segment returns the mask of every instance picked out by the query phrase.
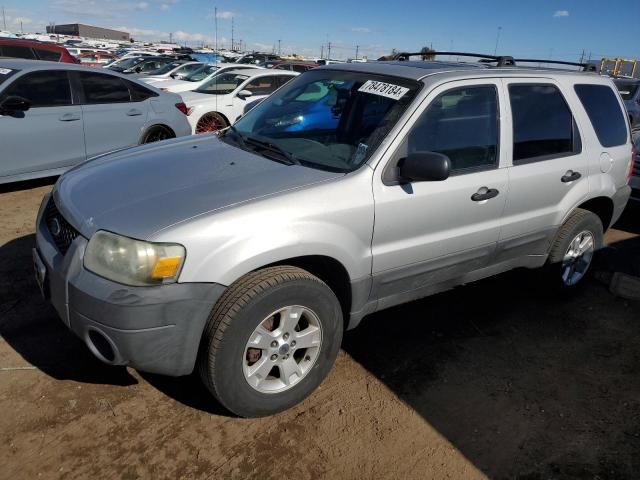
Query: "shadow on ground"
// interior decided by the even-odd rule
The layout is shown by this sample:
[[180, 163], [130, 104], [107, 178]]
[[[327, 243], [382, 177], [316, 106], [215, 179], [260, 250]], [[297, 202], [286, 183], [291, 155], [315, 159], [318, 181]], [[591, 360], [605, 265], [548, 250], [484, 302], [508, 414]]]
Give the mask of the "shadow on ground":
[[0, 184], [0, 194], [14, 192], [31, 189], [44, 186], [53, 185], [57, 181], [58, 177], [56, 176], [54, 177], [47, 177], [3, 184]]
[[80, 340], [67, 329], [49, 303], [42, 300], [33, 276], [31, 254], [31, 250], [35, 243], [35, 235], [29, 235], [11, 241], [0, 246], [0, 326], [0, 336], [29, 363], [56, 379], [66, 379], [89, 383], [123, 385], [130, 385], [137, 382], [124, 367], [117, 368], [106, 366], [94, 357]]
[[[613, 297], [604, 285], [592, 281], [581, 291], [569, 298], [546, 294], [536, 272], [515, 271], [426, 299], [372, 315], [357, 330], [347, 333], [343, 347], [353, 358], [374, 374], [445, 437], [478, 468], [492, 478], [544, 479], [549, 478], [640, 478], [640, 304]], [[640, 254], [640, 236], [622, 241], [612, 247], [623, 252], [627, 259]], [[618, 223], [631, 231], [640, 224], [637, 212], [631, 211]]]

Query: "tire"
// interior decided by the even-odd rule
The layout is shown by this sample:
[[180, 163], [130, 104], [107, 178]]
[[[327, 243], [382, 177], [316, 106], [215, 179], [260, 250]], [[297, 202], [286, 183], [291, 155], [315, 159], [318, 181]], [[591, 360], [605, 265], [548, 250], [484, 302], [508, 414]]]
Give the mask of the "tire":
[[214, 132], [225, 128], [229, 126], [229, 123], [226, 118], [222, 115], [216, 112], [210, 112], [203, 115], [198, 121], [195, 131], [196, 134], [200, 134]]
[[[553, 288], [562, 291], [577, 290], [582, 286], [590, 273], [594, 255], [603, 245], [603, 226], [599, 216], [589, 211], [581, 209], [576, 209], [560, 228], [552, 245], [545, 269], [547, 278]], [[576, 256], [583, 248], [584, 252], [580, 255]]]
[[[300, 402], [316, 389], [331, 369], [340, 348], [343, 330], [342, 311], [338, 300], [332, 290], [322, 281], [305, 270], [290, 266], [276, 266], [250, 273], [231, 285], [216, 304], [204, 330], [198, 361], [198, 367], [203, 383], [213, 395], [226, 409], [241, 417], [260, 417], [283, 411]], [[313, 334], [318, 346], [296, 349], [296, 338], [301, 345], [310, 341], [309, 331]], [[262, 343], [261, 348], [251, 348], [248, 342], [259, 338]], [[290, 359], [297, 363], [298, 372], [292, 372]], [[251, 376], [252, 369], [264, 373]], [[298, 322], [293, 330], [286, 332], [294, 322]], [[286, 380], [282, 372], [290, 372]]]
[[175, 134], [168, 128], [164, 126], [159, 125], [151, 128], [145, 133], [142, 139], [141, 144], [146, 144], [173, 138], [175, 138]]

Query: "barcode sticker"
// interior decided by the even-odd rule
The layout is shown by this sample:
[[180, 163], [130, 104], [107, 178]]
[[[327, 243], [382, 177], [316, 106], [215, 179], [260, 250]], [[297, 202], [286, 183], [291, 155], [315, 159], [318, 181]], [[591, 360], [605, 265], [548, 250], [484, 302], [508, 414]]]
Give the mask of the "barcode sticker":
[[358, 90], [358, 91], [382, 96], [396, 100], [398, 100], [408, 92], [409, 88], [404, 87], [388, 83], [370, 80], [367, 80]]

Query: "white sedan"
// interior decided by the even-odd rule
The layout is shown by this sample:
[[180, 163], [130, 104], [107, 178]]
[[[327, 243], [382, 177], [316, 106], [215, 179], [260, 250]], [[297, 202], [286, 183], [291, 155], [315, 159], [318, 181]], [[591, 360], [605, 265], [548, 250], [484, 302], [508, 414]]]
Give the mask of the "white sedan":
[[206, 65], [179, 80], [168, 80], [157, 86], [163, 91], [177, 93], [192, 91], [200, 87], [217, 75], [230, 70], [247, 69], [260, 69], [255, 65], [248, 65], [225, 64], [221, 65]]
[[187, 118], [194, 133], [202, 133], [213, 132], [227, 127], [236, 121], [243, 113], [247, 103], [266, 97], [300, 73], [295, 72], [267, 69], [242, 70], [235, 69], [217, 75], [195, 91], [181, 94], [183, 100], [187, 107]]

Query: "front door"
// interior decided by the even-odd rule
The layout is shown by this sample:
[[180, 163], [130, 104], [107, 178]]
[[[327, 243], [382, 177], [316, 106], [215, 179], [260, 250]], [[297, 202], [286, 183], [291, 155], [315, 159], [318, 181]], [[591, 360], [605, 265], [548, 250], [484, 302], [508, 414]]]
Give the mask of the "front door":
[[504, 106], [500, 100], [501, 86], [499, 81], [479, 80], [445, 84], [432, 92], [424, 103], [426, 107], [414, 115], [406, 137], [394, 154], [385, 169], [395, 168], [396, 163], [412, 152], [437, 152], [447, 155], [451, 162], [451, 175], [447, 180], [389, 184], [379, 167], [374, 178], [375, 223], [372, 247], [374, 284], [372, 295], [378, 299], [380, 308], [421, 296], [430, 288], [463, 279], [465, 274], [483, 268], [490, 263], [499, 237], [508, 184], [507, 174], [500, 146], [501, 128]]
[[0, 115], [0, 177], [57, 169], [72, 166], [85, 160], [85, 153], [82, 111], [80, 105], [73, 105], [69, 79], [66, 71], [56, 70], [47, 70], [28, 73], [13, 80], [0, 95], [0, 100], [10, 96], [20, 96], [30, 101], [32, 107], [24, 113]]

